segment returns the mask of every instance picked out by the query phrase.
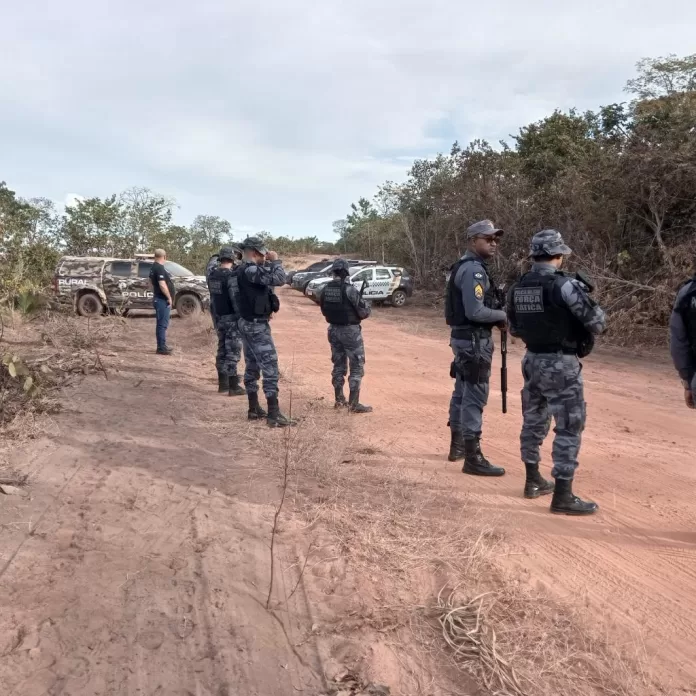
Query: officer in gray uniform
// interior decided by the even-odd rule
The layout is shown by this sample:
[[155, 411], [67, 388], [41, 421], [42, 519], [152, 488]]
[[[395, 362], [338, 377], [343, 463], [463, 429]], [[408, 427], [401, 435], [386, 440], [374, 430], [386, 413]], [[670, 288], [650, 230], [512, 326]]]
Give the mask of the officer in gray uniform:
[[[205, 276], [207, 281], [209, 279], [210, 275], [219, 265], [219, 253], [214, 253], [210, 258], [206, 266]], [[216, 320], [215, 311], [211, 300], [210, 309], [211, 317], [213, 322], [214, 328], [216, 328], [217, 318]]]
[[[580, 359], [591, 352], [595, 336], [605, 330], [605, 313], [590, 296], [591, 282], [583, 276], [572, 277], [560, 271], [564, 257], [572, 252], [558, 231], [547, 229], [536, 234], [532, 239], [530, 253], [533, 263], [532, 268], [510, 289], [508, 297], [508, 315], [511, 333], [524, 341], [527, 351], [522, 362], [524, 385], [522, 392], [523, 425], [520, 438], [522, 459], [526, 467], [525, 497], [532, 498], [553, 492], [550, 512], [571, 515], [588, 515], [597, 511], [596, 503], [582, 500], [573, 494], [572, 488], [586, 415]], [[552, 451], [554, 486], [539, 474], [540, 447], [549, 431], [551, 416], [555, 421], [555, 436]]]
[[236, 272], [232, 265], [237, 253], [233, 246], [223, 246], [217, 256], [219, 264], [208, 271], [207, 280], [211, 301], [211, 312], [218, 337], [218, 347], [216, 359], [219, 386], [218, 391], [233, 396], [245, 395], [245, 389], [240, 386], [237, 368], [242, 353], [242, 341], [238, 326], [239, 317], [234, 306], [232, 279]]
[[684, 397], [687, 408], [695, 409], [696, 379], [696, 276], [682, 284], [678, 292], [670, 319], [670, 347], [673, 363], [680, 377], [684, 391]]
[[[351, 413], [370, 413], [373, 407], [361, 404], [359, 400], [361, 383], [364, 373], [365, 353], [360, 322], [371, 315], [371, 309], [362, 298], [361, 293], [351, 283], [349, 277], [349, 264], [344, 259], [335, 259], [331, 268], [333, 279], [320, 291], [319, 302], [323, 316], [329, 324], [328, 335], [333, 366], [332, 381], [335, 392], [335, 408], [348, 406]], [[349, 388], [349, 402], [346, 401], [343, 389], [348, 364], [350, 365]]]
[[445, 303], [445, 318], [451, 329], [450, 343], [454, 356], [450, 374], [456, 380], [449, 411], [449, 426], [451, 430], [451, 443], [448, 459], [454, 461], [464, 459], [463, 473], [485, 476], [502, 476], [506, 471], [501, 467], [493, 466], [483, 455], [480, 445], [483, 410], [488, 400], [491, 366], [494, 347], [492, 332], [493, 326], [506, 327], [506, 316], [497, 297], [496, 289], [490, 281], [486, 261], [495, 255], [499, 238], [504, 233], [488, 219], [472, 224], [467, 230], [468, 250], [460, 260], [451, 267], [447, 283]]
[[[279, 310], [280, 303], [272, 288], [284, 285], [286, 281], [286, 274], [276, 253], [267, 249], [262, 239], [250, 236], [240, 246], [243, 253], [243, 261], [232, 280], [235, 305], [240, 316], [238, 324], [242, 339], [246, 366], [244, 382], [249, 402], [248, 418], [253, 421], [266, 417], [269, 427], [285, 427], [296, 424], [280, 412], [278, 398], [278, 358], [269, 323], [272, 314]], [[258, 398], [258, 379], [263, 374], [263, 389], [268, 405], [268, 413], [261, 408]]]

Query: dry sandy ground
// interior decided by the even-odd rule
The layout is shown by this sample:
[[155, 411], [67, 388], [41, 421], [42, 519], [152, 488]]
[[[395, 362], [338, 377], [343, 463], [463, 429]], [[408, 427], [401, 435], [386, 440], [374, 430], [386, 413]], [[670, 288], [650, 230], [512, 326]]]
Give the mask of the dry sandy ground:
[[[272, 613], [265, 610], [270, 572], [270, 531], [280, 490], [285, 434], [245, 421], [245, 401], [216, 395], [208, 321], [173, 321], [170, 336], [177, 353], [168, 359], [153, 355], [153, 318], [131, 318], [104, 358], [109, 378], [92, 375], [62, 394], [63, 411], [52, 422], [53, 435], [11, 450], [10, 465], [31, 476], [27, 497], [0, 496], [0, 692], [17, 696], [123, 694], [143, 696], [324, 694], [328, 679], [343, 667], [390, 686], [393, 693], [492, 693], [464, 685], [446, 692], [422, 684], [379, 631], [348, 639], [350, 618], [376, 593], [375, 579], [350, 572], [350, 550], [335, 544], [322, 528], [321, 505], [308, 511], [299, 497], [302, 488], [322, 488], [321, 477], [295, 486], [281, 518]], [[577, 606], [607, 632], [607, 641], [623, 642], [652, 661], [657, 681], [641, 693], [648, 696], [667, 686], [696, 694], [696, 594], [695, 415], [683, 406], [678, 381], [665, 360], [655, 366], [626, 356], [596, 355], [586, 360], [584, 371], [589, 414], [576, 490], [600, 503], [600, 513], [589, 520], [550, 516], [547, 499], [522, 500], [523, 471], [518, 452], [520, 417], [519, 345], [509, 347], [509, 414], [501, 415], [497, 356], [485, 426], [483, 450], [509, 473], [498, 481], [468, 477], [446, 461], [450, 350], [442, 322], [421, 309], [378, 308], [364, 327], [367, 360], [362, 401], [375, 407], [374, 414], [357, 417], [333, 412], [326, 327], [314, 303], [286, 288], [281, 291], [283, 307], [273, 324], [283, 375], [281, 403], [287, 409], [291, 389], [294, 409], [316, 428], [336, 431], [336, 448], [365, 455], [367, 465], [418, 481], [436, 482], [438, 489], [467, 500], [478, 515], [505, 530], [513, 551], [501, 562], [530, 586]], [[355, 491], [344, 487], [341, 497], [373, 495], [368, 504], [383, 505], [379, 490], [356, 483]], [[311, 540], [313, 561], [295, 586]], [[423, 595], [437, 591], [437, 578], [425, 579]], [[375, 569], [390, 567], [387, 558], [375, 560]]]

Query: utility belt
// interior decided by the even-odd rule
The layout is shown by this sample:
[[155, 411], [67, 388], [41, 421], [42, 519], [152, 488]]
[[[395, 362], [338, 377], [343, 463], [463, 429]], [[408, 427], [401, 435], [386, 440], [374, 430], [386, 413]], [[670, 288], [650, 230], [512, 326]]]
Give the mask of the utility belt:
[[535, 346], [526, 345], [527, 352], [535, 354], [548, 354], [577, 355], [577, 348], [572, 348], [568, 347], [566, 348], [556, 345], [533, 345]]
[[245, 321], [249, 323], [267, 323], [269, 322], [269, 318], [257, 318], [247, 319], [242, 317], [244, 321]]
[[238, 315], [233, 313], [229, 313], [231, 314], [218, 315], [217, 320], [218, 318], [218, 321], [222, 319], [228, 319], [234, 321], [239, 319]]
[[451, 338], [461, 340], [472, 340], [484, 338], [489, 338], [492, 334], [492, 327], [482, 326], [472, 327], [465, 327], [453, 328], [451, 331]]

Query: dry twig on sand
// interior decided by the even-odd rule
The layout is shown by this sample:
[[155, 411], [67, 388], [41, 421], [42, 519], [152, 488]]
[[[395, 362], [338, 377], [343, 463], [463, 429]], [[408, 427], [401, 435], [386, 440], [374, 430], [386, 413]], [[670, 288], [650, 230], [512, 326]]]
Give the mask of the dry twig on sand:
[[496, 649], [496, 632], [486, 619], [484, 605], [484, 600], [490, 593], [482, 594], [462, 603], [455, 602], [456, 587], [445, 600], [442, 596], [442, 589], [438, 596], [436, 605], [444, 639], [454, 652], [454, 658], [458, 667], [480, 678], [493, 696], [527, 696], [527, 692], [523, 690], [512, 666]]

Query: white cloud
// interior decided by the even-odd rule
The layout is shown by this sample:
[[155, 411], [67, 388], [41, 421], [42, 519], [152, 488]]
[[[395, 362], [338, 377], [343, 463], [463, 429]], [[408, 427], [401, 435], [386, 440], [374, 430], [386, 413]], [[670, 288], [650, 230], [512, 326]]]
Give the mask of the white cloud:
[[696, 4], [687, 0], [666, 0], [659, 5], [643, 0], [619, 0], [609, 4], [595, 0], [572, 6], [546, 0], [479, 3], [435, 0], [426, 5], [415, 0], [298, 0], [292, 4], [282, 0], [204, 0], [194, 5], [182, 0], [96, 4], [81, 0], [65, 0], [58, 4], [16, 4], [3, 10], [3, 41], [0, 45], [0, 150], [3, 154], [3, 177], [24, 196], [45, 195], [61, 200], [70, 189], [103, 196], [135, 184], [177, 196], [183, 218], [202, 212], [226, 216], [236, 228], [269, 229], [277, 233], [330, 235], [331, 224], [359, 195], [370, 195], [385, 178], [402, 179], [412, 157], [448, 150], [455, 136], [461, 143], [480, 137], [494, 142], [557, 107], [590, 108], [624, 98], [620, 90], [640, 56], [692, 53]]

